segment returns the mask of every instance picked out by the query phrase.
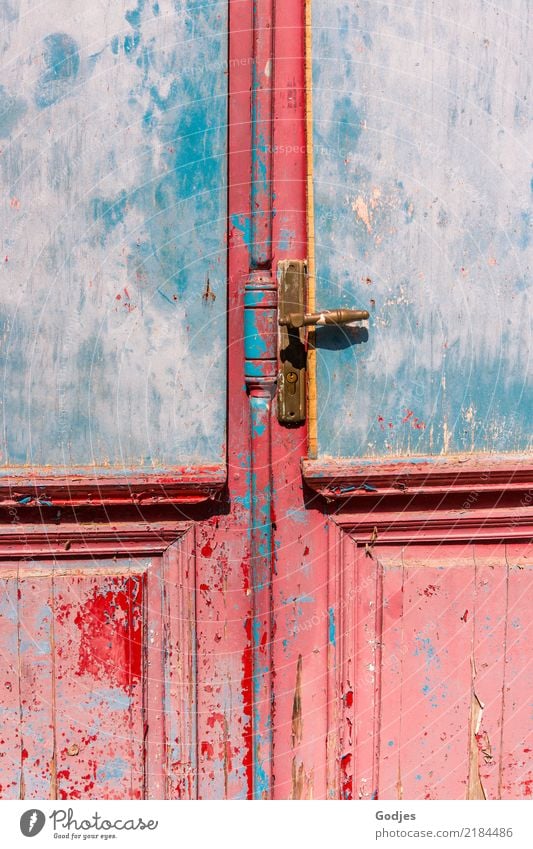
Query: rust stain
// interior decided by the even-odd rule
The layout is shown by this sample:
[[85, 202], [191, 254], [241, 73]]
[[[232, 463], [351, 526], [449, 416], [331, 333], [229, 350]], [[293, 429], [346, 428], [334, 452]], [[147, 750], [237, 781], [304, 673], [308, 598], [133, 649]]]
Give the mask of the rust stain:
[[25, 788], [24, 769], [22, 757], [21, 758], [21, 768], [19, 788], [19, 799], [25, 799]]
[[482, 734], [477, 737], [479, 748], [486, 764], [490, 764], [494, 761], [494, 757], [492, 753], [492, 748], [489, 737], [485, 730]]
[[[16, 585], [17, 611], [17, 655], [18, 677], [18, 690], [19, 726], [22, 733], [23, 723], [23, 714], [21, 686], [23, 671], [22, 667], [21, 644], [21, 628], [20, 605], [21, 592], [20, 587], [20, 578], [18, 572], [18, 564], [17, 567]], [[20, 758], [19, 798], [24, 800], [25, 796], [24, 761], [25, 760], [24, 753], [25, 751], [23, 738], [21, 732], [20, 743], [21, 750]]]
[[229, 776], [232, 771], [232, 754], [229, 724], [227, 718], [224, 716], [223, 733], [223, 758], [224, 780], [224, 798], [228, 799]]
[[216, 295], [211, 288], [209, 276], [207, 276], [206, 279], [205, 288], [202, 297], [204, 303], [214, 302], [216, 299]]
[[132, 577], [122, 579], [114, 578], [111, 583], [111, 587], [105, 591], [98, 587], [94, 587], [92, 593], [81, 606], [74, 620], [80, 631], [79, 666], [77, 675], [88, 674], [97, 679], [112, 680], [125, 689], [130, 690], [141, 677], [142, 655], [142, 615], [141, 584]]
[[50, 648], [52, 663], [52, 723], [53, 745], [52, 754], [50, 762], [50, 799], [58, 800], [57, 754], [56, 723], [57, 710], [56, 691], [56, 659], [55, 636], [56, 604], [54, 573], [51, 577], [51, 607], [50, 644]]
[[396, 786], [397, 795], [397, 799], [403, 799], [403, 785], [401, 773], [401, 766], [399, 761], [398, 766], [398, 772]]
[[372, 554], [373, 549], [378, 537], [378, 531], [376, 525], [373, 529], [370, 540], [365, 546], [365, 555], [369, 557], [373, 558], [373, 552]]
[[478, 740], [480, 737], [480, 727], [482, 719], [484, 707], [483, 703], [479, 699], [474, 689], [474, 685], [476, 674], [476, 667], [473, 657], [471, 661], [472, 673], [472, 695], [470, 717], [469, 762], [469, 770], [467, 792], [467, 799], [472, 800], [486, 800], [486, 796], [480, 774], [479, 751]]
[[298, 763], [295, 756], [292, 761], [292, 780], [291, 799], [296, 800], [309, 800], [313, 799], [313, 773], [306, 773], [303, 762]]
[[293, 748], [301, 742], [303, 735], [303, 723], [302, 712], [301, 689], [302, 667], [302, 656], [301, 653], [298, 657], [296, 676], [296, 682], [293, 701], [292, 722], [292, 746]]

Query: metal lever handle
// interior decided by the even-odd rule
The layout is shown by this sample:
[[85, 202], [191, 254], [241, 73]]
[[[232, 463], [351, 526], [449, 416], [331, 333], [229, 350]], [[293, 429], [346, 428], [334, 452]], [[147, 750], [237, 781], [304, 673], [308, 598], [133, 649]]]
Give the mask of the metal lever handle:
[[291, 328], [299, 328], [304, 326], [325, 325], [339, 325], [361, 320], [365, 320], [369, 318], [369, 312], [365, 310], [342, 309], [326, 310], [319, 312], [307, 314], [295, 313], [291, 313], [279, 319], [279, 325]]

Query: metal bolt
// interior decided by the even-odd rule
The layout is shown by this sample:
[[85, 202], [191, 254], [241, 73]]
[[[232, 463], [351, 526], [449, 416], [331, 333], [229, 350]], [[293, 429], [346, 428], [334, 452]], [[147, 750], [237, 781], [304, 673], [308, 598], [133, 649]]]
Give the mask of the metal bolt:
[[292, 371], [287, 373], [286, 378], [287, 382], [290, 383], [294, 383], [297, 381], [298, 377], [296, 373]]

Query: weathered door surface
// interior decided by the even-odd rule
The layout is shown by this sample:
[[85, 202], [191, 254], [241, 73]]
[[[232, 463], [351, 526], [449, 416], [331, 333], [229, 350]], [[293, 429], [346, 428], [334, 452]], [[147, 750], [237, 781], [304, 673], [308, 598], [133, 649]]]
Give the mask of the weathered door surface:
[[1, 4], [0, 168], [2, 423], [0, 484], [2, 508], [0, 543], [1, 712], [0, 791], [2, 798], [123, 798], [195, 796], [199, 791], [196, 757], [195, 625], [194, 564], [196, 525], [188, 507], [213, 497], [226, 480], [227, 128], [227, 3], [124, 2], [94, 3], [51, 0], [43, 5], [16, 0]]
[[315, 402], [311, 410], [310, 457], [303, 465], [308, 484], [328, 498], [333, 515], [330, 542], [330, 611], [337, 628], [332, 650], [331, 793], [346, 798], [522, 798], [531, 795], [531, 618], [528, 613], [533, 587], [533, 553], [530, 546], [532, 386], [529, 349], [531, 329], [528, 292], [531, 114], [528, 103], [530, 38], [529, 4], [519, 1], [497, 6], [485, 2], [403, 3], [312, 0], [312, 118], [314, 262], [310, 284], [311, 308], [354, 307], [371, 313], [365, 325], [317, 329], [314, 336]]
[[[530, 698], [532, 492], [527, 319], [527, 3], [404, 3], [277, 0], [84, 2], [0, 2], [0, 177], [2, 421], [0, 488], [0, 798], [520, 798], [531, 795]], [[278, 421], [278, 297], [281, 261], [307, 261], [307, 307], [367, 309], [371, 320], [356, 327], [321, 327], [307, 336], [307, 420], [295, 428]]]
[[528, 305], [531, 115], [527, 98], [530, 82], [527, 59], [531, 46], [527, 3], [519, 0], [498, 6], [479, 0], [464, 5], [460, 2], [395, 4], [385, 2], [352, 4], [335, 0], [313, 0], [313, 79], [316, 258], [316, 302], [320, 305], [359, 306], [372, 313], [366, 330], [317, 334], [317, 389], [320, 406], [316, 438], [318, 456], [390, 459], [478, 452], [520, 452], [531, 446], [532, 375], [527, 351], [531, 329]]
[[227, 4], [119, 2], [101, 5], [52, 0], [37, 15], [32, 3], [17, 0], [2, 4], [2, 83], [0, 87], [2, 196], [2, 467], [10, 474], [52, 474], [58, 470], [98, 472], [99, 477], [170, 470], [181, 465], [222, 465], [225, 460], [225, 419], [227, 84], [223, 71], [227, 60]]

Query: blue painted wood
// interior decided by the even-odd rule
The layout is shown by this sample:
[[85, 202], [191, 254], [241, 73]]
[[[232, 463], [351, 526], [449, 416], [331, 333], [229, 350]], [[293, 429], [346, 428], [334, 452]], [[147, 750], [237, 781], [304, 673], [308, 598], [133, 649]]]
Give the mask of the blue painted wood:
[[226, 169], [227, 5], [224, 1], [119, 0], [103, 4], [69, 0], [51, 0], [37, 10], [18, 0], [0, 6], [0, 169], [2, 192], [0, 200], [1, 274], [0, 309], [3, 436], [1, 462], [7, 467], [26, 465], [127, 467], [143, 470], [189, 463], [213, 463], [225, 457]]
[[313, 0], [313, 78], [315, 201], [317, 253], [317, 306], [369, 308], [369, 326], [356, 331], [318, 329], [318, 436], [320, 456], [371, 457], [448, 454], [456, 452], [521, 451], [530, 447], [532, 410], [529, 303], [531, 114], [527, 98], [531, 87], [526, 0], [494, 4], [482, 0], [402, 3]]

